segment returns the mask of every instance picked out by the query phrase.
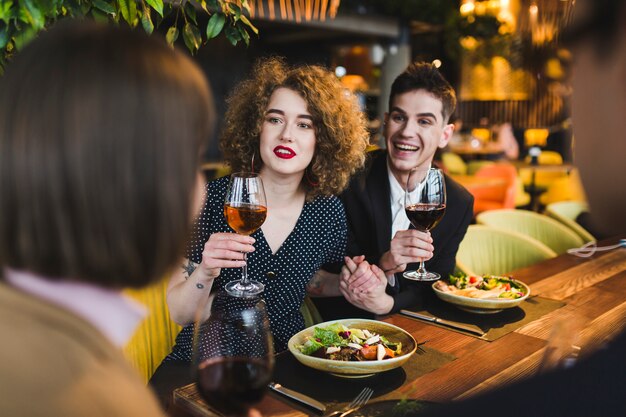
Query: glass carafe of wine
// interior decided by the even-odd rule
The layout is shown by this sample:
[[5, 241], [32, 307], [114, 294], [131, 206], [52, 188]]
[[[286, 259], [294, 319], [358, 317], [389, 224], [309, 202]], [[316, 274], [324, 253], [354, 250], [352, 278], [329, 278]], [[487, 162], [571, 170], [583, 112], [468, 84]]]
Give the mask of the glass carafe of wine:
[[[446, 193], [444, 177], [441, 170], [434, 168], [428, 169], [412, 169], [408, 177], [405, 193], [405, 212], [412, 225], [418, 230], [423, 231], [430, 231], [439, 223], [445, 214], [446, 202]], [[441, 278], [437, 272], [430, 272], [425, 269], [424, 261], [421, 261], [418, 270], [414, 271], [406, 271], [403, 275], [405, 278], [418, 281], [433, 281]]]
[[[231, 175], [224, 205], [224, 215], [229, 226], [237, 233], [245, 235], [251, 235], [265, 222], [267, 212], [266, 196], [260, 174], [240, 172]], [[242, 279], [226, 283], [225, 290], [231, 295], [237, 297], [253, 297], [263, 292], [264, 288], [263, 284], [248, 278], [247, 262], [242, 269]], [[246, 253], [243, 260], [247, 260]]]
[[203, 322], [196, 322], [193, 345], [194, 349], [193, 361], [198, 391], [209, 406], [227, 416], [246, 416], [250, 408], [262, 400], [271, 377], [274, 361], [273, 342], [264, 301], [257, 297], [233, 297], [221, 290], [212, 303], [210, 317]]

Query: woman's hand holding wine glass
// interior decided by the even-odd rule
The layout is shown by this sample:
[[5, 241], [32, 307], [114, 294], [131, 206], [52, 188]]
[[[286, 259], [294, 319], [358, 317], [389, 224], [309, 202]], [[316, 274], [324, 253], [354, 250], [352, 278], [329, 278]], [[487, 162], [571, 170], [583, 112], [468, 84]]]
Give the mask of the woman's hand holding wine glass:
[[[229, 226], [239, 234], [244, 235], [250, 235], [260, 228], [266, 219], [267, 211], [267, 204], [262, 180], [257, 173], [232, 173], [224, 204], [224, 215]], [[248, 279], [247, 263], [243, 264], [241, 280], [233, 281], [226, 284], [225, 289], [228, 294], [237, 297], [250, 297], [260, 294], [264, 289], [264, 284]], [[243, 252], [243, 259], [245, 263], [247, 252]]]
[[[418, 230], [427, 232], [433, 229], [441, 220], [445, 214], [446, 202], [446, 196], [445, 183], [442, 171], [435, 168], [431, 168], [427, 170], [414, 169], [409, 174], [405, 191], [405, 212], [412, 225]], [[424, 261], [420, 261], [420, 266], [417, 271], [408, 271], [403, 274], [405, 278], [418, 281], [432, 281], [441, 278], [438, 273], [426, 271], [424, 265]]]

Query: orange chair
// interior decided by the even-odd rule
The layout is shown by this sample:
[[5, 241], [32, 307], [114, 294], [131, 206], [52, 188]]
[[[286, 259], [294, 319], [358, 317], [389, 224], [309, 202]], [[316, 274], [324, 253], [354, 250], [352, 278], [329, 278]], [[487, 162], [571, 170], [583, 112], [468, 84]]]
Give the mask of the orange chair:
[[517, 170], [511, 163], [496, 163], [494, 164], [485, 166], [481, 168], [476, 172], [475, 176], [479, 178], [490, 178], [502, 180], [491, 186], [477, 187], [470, 190], [475, 199], [474, 206], [474, 214], [489, 210], [505, 208], [514, 208], [516, 202], [517, 180]]

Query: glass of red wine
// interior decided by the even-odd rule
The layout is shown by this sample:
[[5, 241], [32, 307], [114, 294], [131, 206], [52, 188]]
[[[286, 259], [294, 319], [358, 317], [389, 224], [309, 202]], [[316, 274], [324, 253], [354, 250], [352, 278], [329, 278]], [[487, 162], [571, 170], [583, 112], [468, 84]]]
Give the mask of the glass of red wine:
[[247, 416], [250, 408], [262, 400], [272, 376], [274, 361], [273, 341], [264, 300], [258, 297], [233, 297], [221, 290], [212, 303], [210, 317], [202, 322], [197, 320], [194, 330], [194, 355], [193, 360], [198, 392], [210, 407], [226, 416]]
[[[412, 169], [408, 177], [405, 193], [405, 212], [412, 225], [419, 231], [430, 231], [439, 223], [445, 214], [446, 202], [446, 191], [444, 177], [441, 170], [435, 168], [431, 168], [427, 170], [419, 169]], [[425, 269], [424, 261], [421, 261], [419, 268], [415, 271], [406, 271], [403, 275], [405, 278], [418, 281], [433, 281], [441, 278], [439, 274], [435, 272], [430, 272]]]
[[[231, 175], [224, 203], [224, 215], [229, 226], [238, 234], [250, 235], [260, 228], [266, 219], [267, 211], [266, 198], [262, 181], [259, 174], [253, 173], [239, 172]], [[235, 297], [253, 297], [263, 292], [264, 287], [262, 283], [249, 279], [248, 274], [247, 262], [242, 269], [242, 279], [228, 282], [225, 286], [226, 292]], [[244, 252], [244, 260], [247, 261], [247, 256]]]

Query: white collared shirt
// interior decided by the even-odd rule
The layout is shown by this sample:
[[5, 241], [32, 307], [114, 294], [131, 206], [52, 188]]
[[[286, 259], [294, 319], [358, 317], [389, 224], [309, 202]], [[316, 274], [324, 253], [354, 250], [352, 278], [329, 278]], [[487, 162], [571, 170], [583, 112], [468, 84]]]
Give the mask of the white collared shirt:
[[9, 284], [27, 293], [50, 302], [70, 311], [84, 319], [95, 327], [116, 346], [123, 347], [132, 336], [137, 327], [146, 314], [146, 309], [140, 304], [117, 291], [103, 288], [83, 282], [59, 281], [52, 281], [28, 271], [19, 271], [4, 267], [4, 277]]
[[[393, 239], [395, 235], [398, 231], [409, 229], [410, 223], [405, 211], [405, 193], [404, 189], [393, 174], [389, 166], [389, 162], [387, 162], [387, 170], [390, 187], [390, 201], [392, 225], [391, 226], [391, 234], [390, 239]], [[388, 281], [391, 286], [395, 285], [395, 274], [386, 274]], [[422, 186], [418, 186], [411, 192], [411, 196], [416, 197], [421, 190]]]

